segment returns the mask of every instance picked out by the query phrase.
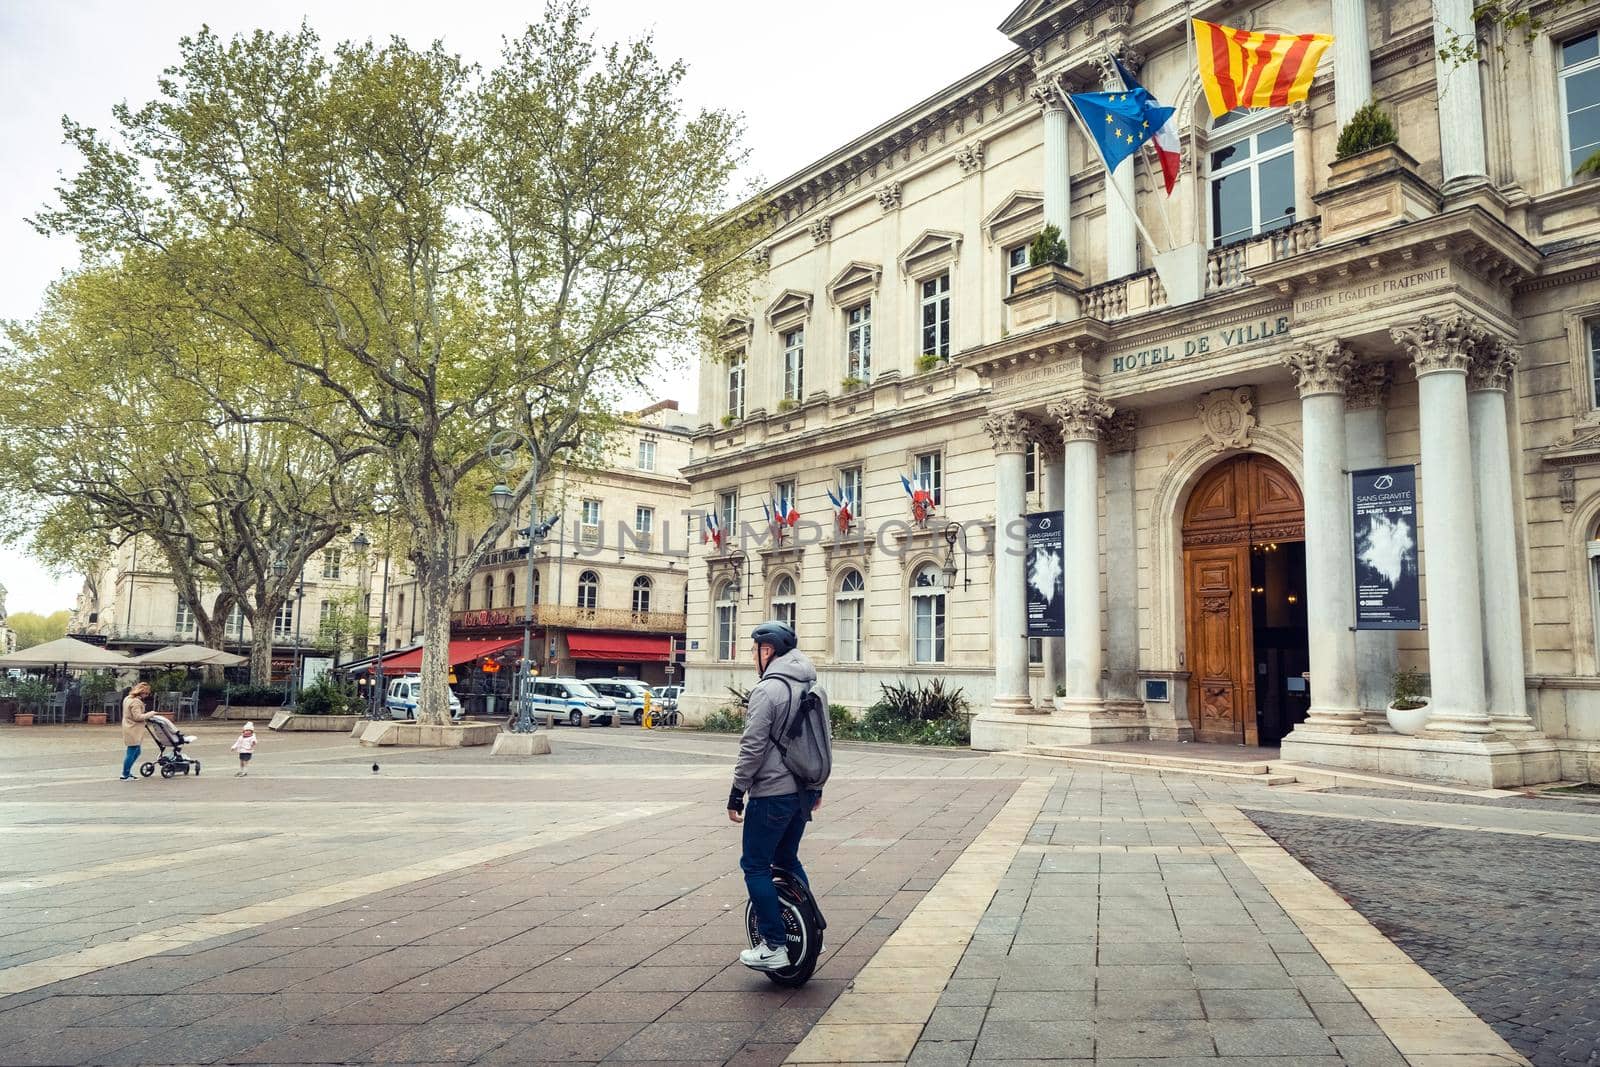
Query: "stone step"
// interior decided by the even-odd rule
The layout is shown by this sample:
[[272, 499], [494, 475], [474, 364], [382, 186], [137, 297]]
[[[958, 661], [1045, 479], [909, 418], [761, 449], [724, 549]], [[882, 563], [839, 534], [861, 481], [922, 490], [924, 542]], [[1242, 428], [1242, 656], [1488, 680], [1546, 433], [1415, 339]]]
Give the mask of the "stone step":
[[1271, 772], [1270, 760], [1266, 759], [1235, 759], [1161, 752], [1135, 751], [1102, 746], [1029, 745], [1030, 752], [1113, 763], [1122, 763], [1182, 769], [1212, 769], [1241, 775], [1265, 775]]
[[1168, 764], [1139, 763], [1122, 760], [1107, 760], [1081, 754], [1081, 750], [1058, 748], [1054, 746], [1031, 746], [1027, 749], [1009, 754], [1031, 758], [1040, 758], [1088, 769], [1121, 772], [1141, 772], [1162, 775], [1177, 775], [1211, 780], [1269, 786], [1294, 785], [1297, 780], [1294, 775], [1264, 770], [1237, 770], [1240, 765], [1222, 761], [1185, 760]]

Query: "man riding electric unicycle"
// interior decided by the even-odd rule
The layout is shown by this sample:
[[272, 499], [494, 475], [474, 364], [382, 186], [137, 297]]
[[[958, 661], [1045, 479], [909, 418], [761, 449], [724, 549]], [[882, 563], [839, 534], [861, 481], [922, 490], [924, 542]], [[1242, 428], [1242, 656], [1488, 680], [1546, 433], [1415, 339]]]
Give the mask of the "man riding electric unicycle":
[[816, 687], [817, 674], [811, 661], [798, 650], [795, 632], [782, 622], [768, 621], [752, 631], [753, 652], [760, 679], [749, 694], [746, 722], [728, 804], [729, 821], [743, 824], [742, 868], [749, 896], [745, 919], [751, 947], [741, 952], [740, 963], [765, 973], [776, 984], [798, 987], [809, 979], [823, 950], [824, 919], [811, 893], [798, 853], [806, 823], [821, 805], [823, 787], [831, 771], [831, 737], [826, 694]]

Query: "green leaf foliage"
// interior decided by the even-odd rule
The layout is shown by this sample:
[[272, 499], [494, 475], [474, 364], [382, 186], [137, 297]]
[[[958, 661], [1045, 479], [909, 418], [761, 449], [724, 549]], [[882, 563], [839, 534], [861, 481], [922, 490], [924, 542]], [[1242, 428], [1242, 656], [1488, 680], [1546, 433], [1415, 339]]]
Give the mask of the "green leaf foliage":
[[1340, 134], [1336, 148], [1336, 159], [1341, 160], [1397, 141], [1397, 133], [1392, 119], [1374, 102], [1369, 102], [1357, 110]]

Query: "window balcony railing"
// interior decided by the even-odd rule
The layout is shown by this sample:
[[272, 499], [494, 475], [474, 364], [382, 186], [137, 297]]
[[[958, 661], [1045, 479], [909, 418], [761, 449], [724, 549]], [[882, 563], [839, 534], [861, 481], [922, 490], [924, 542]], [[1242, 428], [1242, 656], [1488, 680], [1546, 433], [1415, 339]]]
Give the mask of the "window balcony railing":
[[[1295, 256], [1317, 247], [1320, 241], [1320, 219], [1313, 218], [1280, 230], [1209, 250], [1205, 270], [1205, 294], [1209, 296], [1247, 285], [1249, 269]], [[1159, 277], [1152, 269], [1142, 273], [1113, 280], [1084, 290], [1082, 297], [1082, 313], [1087, 317], [1109, 322], [1165, 307], [1169, 300]]]
[[525, 607], [454, 611], [451, 615], [452, 630], [461, 631], [516, 628], [528, 623], [539, 626], [573, 629], [625, 630], [652, 633], [682, 633], [685, 629], [685, 615], [681, 613], [644, 611], [639, 612], [622, 609], [590, 609], [569, 605], [540, 604], [533, 607], [531, 617]]

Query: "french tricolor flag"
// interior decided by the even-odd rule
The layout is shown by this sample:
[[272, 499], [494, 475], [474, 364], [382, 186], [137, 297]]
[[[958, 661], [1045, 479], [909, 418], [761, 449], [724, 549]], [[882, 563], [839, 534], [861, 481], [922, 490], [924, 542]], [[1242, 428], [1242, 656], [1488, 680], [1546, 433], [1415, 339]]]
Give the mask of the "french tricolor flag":
[[719, 520], [714, 512], [708, 512], [703, 517], [703, 534], [702, 543], [710, 542], [720, 549], [722, 545], [724, 536]]
[[[1152, 145], [1158, 157], [1163, 175], [1166, 192], [1170, 196], [1177, 181], [1180, 167], [1181, 153], [1176, 127], [1170, 114], [1166, 120], [1157, 130], [1148, 143]], [[1127, 91], [1141, 88], [1140, 84], [1120, 59], [1113, 54], [1112, 59]]]

